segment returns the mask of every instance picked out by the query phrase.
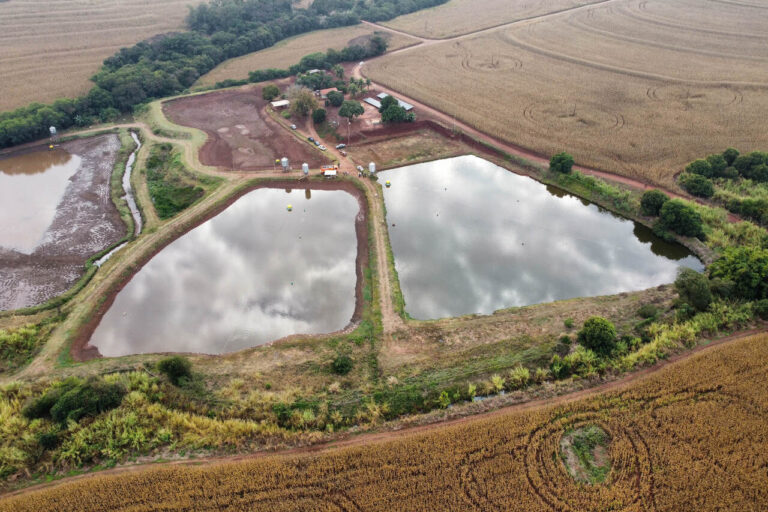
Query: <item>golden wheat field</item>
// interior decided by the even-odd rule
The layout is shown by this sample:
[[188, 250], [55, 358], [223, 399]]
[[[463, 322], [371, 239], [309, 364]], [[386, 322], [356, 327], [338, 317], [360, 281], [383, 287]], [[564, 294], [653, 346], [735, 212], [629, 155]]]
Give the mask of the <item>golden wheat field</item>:
[[577, 163], [673, 187], [673, 174], [694, 158], [732, 146], [754, 151], [768, 146], [768, 132], [764, 129], [768, 108], [768, 4], [719, 2], [701, 2], [697, 0], [612, 0], [603, 3], [505, 27], [477, 35], [414, 49], [370, 62], [364, 73], [371, 79], [453, 115], [488, 133], [547, 156], [564, 150], [574, 154]]
[[422, 37], [439, 39], [451, 37], [505, 24], [515, 21], [571, 9], [578, 6], [600, 2], [602, 0], [452, 0], [445, 4], [399, 17], [382, 25]]
[[[354, 44], [363, 41], [368, 37], [374, 34], [375, 30], [369, 26], [358, 25], [354, 26], [317, 31], [293, 37], [280, 42], [270, 48], [225, 61], [198, 80], [197, 85], [208, 86], [227, 79], [246, 79], [250, 71], [269, 68], [286, 69], [292, 65], [298, 63], [303, 56], [331, 48], [339, 50], [350, 44]], [[381, 33], [388, 41], [390, 51], [405, 47], [417, 43], [417, 40], [399, 34]]]
[[[356, 511], [433, 510], [618, 511], [760, 511], [768, 509], [768, 378], [768, 335], [762, 334], [709, 349], [616, 390], [569, 403], [505, 412], [419, 432], [391, 436], [361, 445], [327, 450], [318, 454], [277, 456], [199, 467], [166, 467], [84, 479], [0, 501], [1, 511], [86, 510], [295, 510]], [[559, 454], [560, 439], [570, 429], [593, 425], [601, 427], [609, 436], [608, 451], [612, 467], [604, 484], [577, 484], [568, 474]]]
[[47, 102], [64, 97], [76, 97], [90, 89], [89, 79], [99, 68], [103, 60], [120, 49], [155, 35], [181, 29], [188, 11], [187, 6], [198, 4], [203, 0], [8, 0], [0, 4], [0, 111], [11, 110], [34, 101]]

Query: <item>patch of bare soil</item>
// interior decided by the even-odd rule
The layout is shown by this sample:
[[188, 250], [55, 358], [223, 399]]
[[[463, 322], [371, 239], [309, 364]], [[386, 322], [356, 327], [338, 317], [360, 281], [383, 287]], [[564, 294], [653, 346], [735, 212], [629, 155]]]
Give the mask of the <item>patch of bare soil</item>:
[[260, 87], [216, 92], [177, 99], [163, 104], [163, 113], [174, 123], [203, 130], [207, 135], [207, 141], [200, 150], [200, 160], [202, 164], [236, 170], [273, 170], [277, 158], [288, 157], [293, 168], [300, 168], [302, 162], [307, 162], [313, 169], [330, 161], [319, 151], [288, 133], [264, 112], [267, 102], [260, 97]]
[[37, 247], [28, 255], [16, 250], [0, 247], [0, 310], [16, 309], [40, 304], [66, 291], [83, 275], [87, 259], [120, 240], [126, 233], [126, 227], [111, 199], [110, 190], [110, 179], [120, 146], [118, 135], [104, 135], [63, 143], [61, 148], [82, 158], [80, 166], [72, 177], [57, 207], [54, 218]]

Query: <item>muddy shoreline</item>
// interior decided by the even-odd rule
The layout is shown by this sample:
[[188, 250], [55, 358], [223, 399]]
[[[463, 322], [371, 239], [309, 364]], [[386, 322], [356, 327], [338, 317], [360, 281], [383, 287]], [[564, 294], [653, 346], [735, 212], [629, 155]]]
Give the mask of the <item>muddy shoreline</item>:
[[[368, 266], [370, 251], [368, 237], [369, 206], [363, 191], [350, 181], [340, 180], [336, 181], [293, 179], [267, 180], [247, 186], [199, 217], [192, 219], [170, 232], [159, 244], [144, 255], [133, 265], [129, 274], [121, 276], [110, 288], [105, 298], [96, 310], [89, 316], [89, 320], [79, 328], [71, 345], [70, 354], [73, 360], [80, 362], [102, 357], [97, 347], [89, 345], [90, 338], [98, 326], [102, 318], [113, 304], [117, 295], [150, 260], [172, 242], [221, 213], [243, 196], [255, 190], [264, 188], [302, 190], [326, 190], [343, 191], [352, 195], [358, 202], [359, 210], [355, 220], [355, 230], [357, 242], [357, 249], [355, 267], [356, 276], [355, 295], [355, 308], [349, 325], [339, 332], [346, 331], [361, 319], [364, 307], [363, 292], [363, 283], [364, 269]], [[248, 350], [289, 340], [301, 335], [292, 335], [242, 350]], [[198, 354], [211, 357], [218, 357], [226, 354]], [[322, 337], [333, 333], [317, 334]]]
[[[79, 167], [69, 181], [63, 194], [57, 203], [55, 214], [39, 242], [30, 253], [7, 247], [0, 247], [0, 310], [12, 310], [39, 305], [66, 292], [84, 275], [88, 259], [121, 240], [126, 234], [126, 228], [111, 197], [110, 179], [121, 148], [119, 136], [115, 135], [102, 135], [63, 143], [58, 147], [82, 159]], [[16, 157], [38, 151], [47, 151], [47, 147], [38, 144], [0, 155], [4, 158]]]

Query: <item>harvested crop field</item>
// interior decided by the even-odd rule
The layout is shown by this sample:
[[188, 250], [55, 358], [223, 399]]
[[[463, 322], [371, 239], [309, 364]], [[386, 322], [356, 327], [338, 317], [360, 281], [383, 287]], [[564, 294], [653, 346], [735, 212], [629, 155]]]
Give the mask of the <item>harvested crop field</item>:
[[75, 97], [88, 91], [93, 84], [88, 79], [97, 72], [103, 60], [120, 49], [156, 35], [182, 29], [188, 6], [197, 4], [202, 0], [102, 0], [97, 3], [85, 0], [12, 0], [0, 3], [0, 67], [3, 77], [0, 83], [0, 111], [11, 110], [35, 101], [48, 102], [64, 97]]
[[391, 21], [382, 23], [388, 27], [421, 37], [437, 39], [447, 38], [501, 25], [515, 21], [562, 11], [583, 5], [601, 3], [602, 0], [452, 0], [448, 3], [399, 17]]
[[317, 149], [295, 137], [264, 112], [267, 102], [260, 98], [260, 88], [253, 87], [246, 89], [223, 91], [187, 97], [163, 103], [163, 113], [174, 123], [204, 130], [208, 137], [200, 152], [200, 160], [202, 164], [237, 170], [273, 170], [277, 158], [288, 157], [293, 168], [300, 168], [302, 161], [307, 163], [314, 168], [331, 161]]
[[280, 42], [272, 47], [224, 62], [199, 79], [197, 85], [208, 86], [227, 79], [246, 79], [251, 71], [270, 68], [285, 69], [299, 62], [302, 57], [315, 52], [324, 52], [331, 48], [339, 50], [349, 45], [356, 44], [364, 45], [375, 32], [388, 40], [388, 51], [396, 50], [419, 42], [407, 36], [385, 32], [377, 32], [371, 27], [364, 25], [346, 27], [312, 32], [293, 37]]
[[546, 156], [565, 150], [574, 155], [578, 163], [674, 188], [673, 175], [694, 158], [732, 146], [755, 150], [768, 145], [768, 133], [761, 128], [768, 113], [768, 17], [755, 15], [768, 12], [765, 8], [731, 3], [702, 3], [691, 0], [616, 0], [452, 41], [427, 46], [372, 61], [363, 69], [369, 78], [455, 116], [483, 131]]
[[[329, 448], [320, 453], [282, 455], [199, 467], [172, 466], [84, 478], [0, 501], [0, 510], [158, 510], [410, 510], [645, 511], [765, 510], [768, 505], [768, 488], [765, 484], [768, 456], [765, 417], [768, 406], [768, 381], [762, 378], [768, 367], [768, 336], [763, 334], [717, 346], [627, 384], [594, 396], [542, 406], [520, 406], [478, 418], [465, 418], [450, 425], [349, 440], [347, 447]], [[571, 477], [560, 455], [561, 439], [575, 429], [598, 427], [605, 433], [611, 468], [602, 485], [581, 485]]]
[[[42, 216], [42, 209], [50, 213], [44, 225], [36, 226], [34, 239], [23, 240], [23, 247], [0, 246], [0, 310], [15, 309], [39, 304], [66, 291], [83, 275], [87, 259], [120, 240], [126, 233], [126, 228], [111, 198], [110, 179], [120, 146], [120, 141], [117, 135], [105, 135], [63, 143], [61, 149], [80, 158], [79, 165], [72, 175], [57, 185], [61, 193], [52, 195], [53, 205], [41, 205], [34, 215]], [[4, 154], [2, 158], [12, 158], [15, 154]], [[39, 186], [50, 186], [49, 181]], [[35, 148], [44, 151], [48, 149]]]

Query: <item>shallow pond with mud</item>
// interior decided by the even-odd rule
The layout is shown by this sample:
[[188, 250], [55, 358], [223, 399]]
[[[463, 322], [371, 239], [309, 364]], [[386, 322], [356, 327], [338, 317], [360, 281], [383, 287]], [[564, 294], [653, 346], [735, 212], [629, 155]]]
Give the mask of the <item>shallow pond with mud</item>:
[[0, 155], [0, 310], [15, 309], [39, 304], [66, 291], [82, 276], [87, 259], [118, 241], [126, 235], [126, 228], [111, 198], [110, 179], [120, 146], [118, 135], [104, 135], [62, 143], [52, 150], [46, 146], [28, 148]]
[[344, 190], [327, 190], [259, 188], [244, 195], [223, 211], [164, 247], [137, 272], [117, 295], [91, 335], [89, 343], [102, 357], [153, 352], [184, 352], [221, 354], [259, 345], [291, 335], [328, 333], [344, 329], [357, 314], [359, 292], [358, 281], [360, 263], [358, 241], [365, 243], [365, 218], [361, 199]]
[[673, 281], [681, 265], [701, 271], [704, 265], [685, 247], [662, 240], [641, 224], [619, 217], [595, 205], [526, 177], [517, 175], [475, 156], [464, 156], [379, 172], [379, 183], [391, 182], [384, 195], [391, 242], [407, 312], [416, 319], [434, 319], [475, 313], [488, 314], [500, 309], [578, 297], [605, 295], [645, 289]]

